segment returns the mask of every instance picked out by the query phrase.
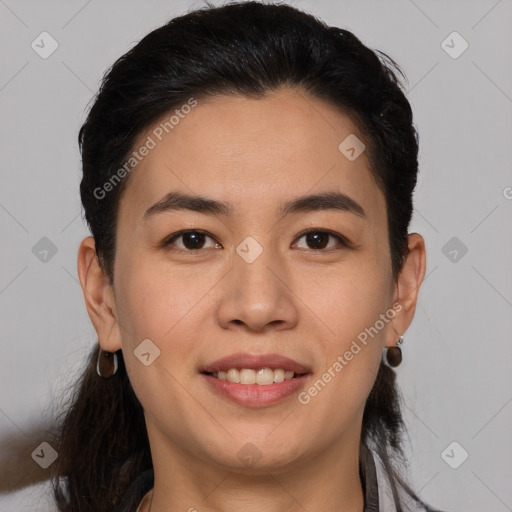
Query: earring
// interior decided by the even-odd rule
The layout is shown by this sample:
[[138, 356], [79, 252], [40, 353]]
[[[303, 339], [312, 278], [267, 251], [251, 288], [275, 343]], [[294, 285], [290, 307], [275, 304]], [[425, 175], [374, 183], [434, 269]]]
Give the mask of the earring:
[[97, 374], [102, 378], [107, 379], [113, 376], [117, 372], [118, 366], [118, 362], [117, 353], [112, 353], [105, 351], [103, 351], [100, 346], [99, 350], [97, 362], [96, 367]]
[[403, 342], [403, 336], [399, 335], [399, 339], [397, 341], [397, 346], [390, 347], [386, 347], [386, 361], [388, 365], [392, 367], [396, 367], [400, 365], [402, 361], [402, 352], [400, 346]]

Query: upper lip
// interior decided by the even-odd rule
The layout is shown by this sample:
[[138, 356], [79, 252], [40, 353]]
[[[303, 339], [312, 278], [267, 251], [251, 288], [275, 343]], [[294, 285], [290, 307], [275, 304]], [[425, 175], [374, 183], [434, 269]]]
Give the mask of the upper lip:
[[249, 354], [237, 353], [214, 361], [204, 367], [202, 372], [211, 372], [226, 371], [233, 368], [242, 369], [249, 369], [258, 370], [264, 368], [290, 370], [298, 374], [310, 373], [310, 369], [306, 366], [294, 360], [282, 355], [272, 353], [266, 354]]

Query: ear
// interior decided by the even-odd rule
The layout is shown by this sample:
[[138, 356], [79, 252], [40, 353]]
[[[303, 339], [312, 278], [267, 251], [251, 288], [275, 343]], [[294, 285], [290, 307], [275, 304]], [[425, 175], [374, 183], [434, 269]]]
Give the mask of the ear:
[[81, 241], [78, 253], [78, 273], [88, 313], [97, 333], [100, 345], [103, 350], [113, 353], [121, 348], [121, 339], [115, 304], [114, 290], [108, 278], [101, 268], [99, 262], [95, 247], [94, 237], [90, 236]]
[[419, 290], [425, 274], [426, 266], [426, 256], [425, 243], [423, 237], [417, 233], [408, 234], [408, 252], [405, 261], [396, 281], [396, 286], [394, 299], [394, 303], [400, 305], [394, 307], [396, 314], [392, 321], [392, 326], [396, 332], [390, 333], [391, 338], [386, 341], [386, 346], [396, 346], [398, 334], [403, 335], [409, 327], [414, 317]]

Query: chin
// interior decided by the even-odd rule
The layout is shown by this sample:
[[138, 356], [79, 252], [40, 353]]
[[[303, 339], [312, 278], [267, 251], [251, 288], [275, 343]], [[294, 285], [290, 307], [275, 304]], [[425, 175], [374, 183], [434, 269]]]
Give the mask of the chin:
[[217, 464], [231, 471], [244, 474], [253, 475], [273, 473], [284, 473], [303, 463], [307, 456], [303, 449], [303, 442], [299, 440], [295, 443], [291, 443], [288, 437], [288, 445], [283, 444], [283, 440], [279, 439], [271, 440], [265, 438], [268, 434], [268, 429], [263, 437], [259, 440], [254, 437], [245, 436], [243, 440], [232, 440], [228, 447], [218, 447], [219, 452], [210, 455], [211, 460]]

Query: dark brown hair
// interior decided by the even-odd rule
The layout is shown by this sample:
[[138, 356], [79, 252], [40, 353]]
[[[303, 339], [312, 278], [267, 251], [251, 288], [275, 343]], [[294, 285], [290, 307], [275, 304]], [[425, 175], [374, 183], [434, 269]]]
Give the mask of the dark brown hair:
[[[370, 50], [350, 31], [327, 25], [313, 16], [290, 6], [243, 2], [216, 7], [209, 6], [174, 19], [149, 34], [115, 62], [105, 75], [99, 92], [79, 133], [83, 170], [80, 192], [86, 219], [95, 240], [100, 264], [113, 284], [115, 258], [117, 213], [120, 198], [130, 175], [105, 195], [97, 193], [126, 162], [137, 136], [163, 116], [184, 104], [192, 97], [198, 99], [221, 94], [237, 94], [260, 99], [282, 86], [294, 87], [313, 97], [327, 101], [335, 108], [348, 114], [364, 136], [372, 175], [386, 199], [392, 274], [396, 278], [407, 254], [407, 235], [412, 212], [412, 197], [417, 178], [418, 137], [413, 124], [411, 108], [397, 75], [404, 76], [397, 64], [383, 52]], [[119, 351], [119, 368], [114, 377], [106, 381], [98, 377], [95, 368], [98, 346], [94, 347], [68, 407], [59, 423], [58, 458], [54, 466], [54, 493], [60, 512], [106, 512], [112, 510], [135, 477], [152, 465], [142, 407], [132, 389]], [[404, 459], [400, 444], [403, 423], [394, 371], [382, 363], [365, 406], [361, 443], [373, 440], [391, 478], [396, 500], [400, 486], [416, 499], [396, 469]]]

